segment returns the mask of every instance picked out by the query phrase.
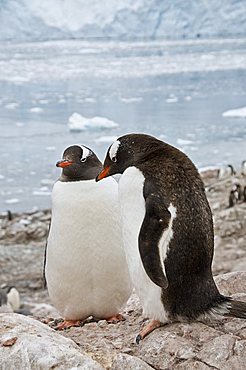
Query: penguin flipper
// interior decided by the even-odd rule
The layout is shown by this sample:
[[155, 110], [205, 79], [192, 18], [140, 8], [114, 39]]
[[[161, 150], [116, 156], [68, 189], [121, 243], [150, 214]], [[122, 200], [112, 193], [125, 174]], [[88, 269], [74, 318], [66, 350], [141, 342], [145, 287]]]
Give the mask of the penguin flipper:
[[140, 231], [138, 239], [140, 256], [145, 270], [150, 279], [157, 285], [163, 288], [167, 288], [168, 282], [165, 273], [164, 262], [162, 259], [159, 243], [164, 231], [168, 228], [171, 215], [167, 208], [163, 204], [160, 200], [158, 194], [151, 192], [149, 195], [145, 196], [145, 209], [146, 207], [145, 215]]
[[[43, 288], [46, 288], [47, 286], [46, 276], [45, 273], [46, 264], [47, 254], [48, 238], [49, 237], [47, 237], [44, 253], [43, 268]], [[49, 234], [51, 225], [51, 221], [49, 222], [48, 231], [48, 236]]]

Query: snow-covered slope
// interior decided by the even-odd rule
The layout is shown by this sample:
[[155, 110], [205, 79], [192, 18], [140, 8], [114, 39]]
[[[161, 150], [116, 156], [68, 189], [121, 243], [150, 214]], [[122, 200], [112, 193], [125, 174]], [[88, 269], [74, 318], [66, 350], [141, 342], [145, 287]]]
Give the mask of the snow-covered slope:
[[199, 36], [204, 37], [233, 36], [246, 35], [246, 0], [134, 0], [109, 0], [105, 1], [95, 0], [0, 0], [0, 40], [13, 40], [18, 41], [45, 40], [61, 38], [116, 38], [123, 39], [168, 37], [166, 38], [195, 37]]

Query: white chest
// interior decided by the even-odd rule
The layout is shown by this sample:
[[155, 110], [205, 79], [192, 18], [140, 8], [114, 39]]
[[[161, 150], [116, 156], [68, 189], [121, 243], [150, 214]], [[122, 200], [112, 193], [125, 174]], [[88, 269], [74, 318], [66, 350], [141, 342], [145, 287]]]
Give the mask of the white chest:
[[133, 284], [140, 299], [145, 315], [153, 319], [157, 319], [163, 322], [167, 321], [166, 314], [161, 299], [161, 289], [150, 280], [146, 273], [141, 260], [139, 251], [138, 238], [140, 230], [145, 214], [145, 201], [143, 197], [144, 176], [143, 176], [142, 172], [135, 167], [129, 167], [122, 176], [119, 182], [119, 195], [121, 214], [122, 219], [123, 237], [124, 246], [129, 270]]
[[131, 290], [131, 286], [122, 245], [122, 239], [118, 203], [118, 191], [116, 182], [112, 179], [103, 182], [87, 181], [82, 182], [66, 183], [57, 182], [54, 187], [52, 195], [52, 218], [47, 247], [46, 276], [49, 293], [53, 303], [63, 316], [69, 319], [81, 319], [91, 315], [101, 318], [109, 317], [118, 312], [121, 306], [129, 297]]

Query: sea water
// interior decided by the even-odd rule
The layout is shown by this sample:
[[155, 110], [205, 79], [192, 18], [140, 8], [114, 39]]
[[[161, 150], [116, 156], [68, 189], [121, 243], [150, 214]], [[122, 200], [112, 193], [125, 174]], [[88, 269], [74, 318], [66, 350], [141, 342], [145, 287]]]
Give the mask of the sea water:
[[[246, 39], [235, 39], [234, 40], [152, 41], [119, 42], [111, 41], [64, 41], [21, 44], [5, 43], [0, 45], [0, 211], [22, 211], [50, 207], [50, 194], [52, 186], [60, 174], [60, 170], [54, 165], [61, 159], [63, 150], [68, 146], [74, 144], [83, 144], [93, 149], [102, 161], [108, 147], [114, 139], [126, 133], [139, 132], [151, 134], [181, 149], [192, 159], [198, 168], [209, 166], [220, 166], [224, 164], [232, 164], [239, 169], [242, 161], [246, 159], [246, 120], [243, 115], [239, 118], [223, 116], [224, 111], [246, 107]], [[69, 118], [75, 112], [85, 117], [101, 116], [119, 124], [112, 128], [88, 129], [76, 132], [69, 130], [68, 124]]]

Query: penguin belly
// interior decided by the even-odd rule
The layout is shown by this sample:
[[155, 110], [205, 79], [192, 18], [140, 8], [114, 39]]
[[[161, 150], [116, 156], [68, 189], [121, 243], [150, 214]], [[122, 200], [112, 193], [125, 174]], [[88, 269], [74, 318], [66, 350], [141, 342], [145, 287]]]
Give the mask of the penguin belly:
[[121, 307], [127, 300], [131, 293], [131, 284], [123, 248], [119, 211], [117, 185], [113, 179], [103, 183], [97, 183], [93, 180], [73, 182], [64, 182], [58, 181], [54, 186], [52, 194], [52, 217], [47, 246], [46, 266], [45, 271], [49, 294], [54, 305], [66, 320], [80, 320], [92, 316], [99, 318], [107, 318], [118, 313]]
[[119, 182], [119, 195], [121, 214], [122, 219], [123, 237], [125, 252], [129, 270], [133, 285], [140, 300], [143, 310], [143, 314], [147, 317], [166, 323], [168, 320], [168, 315], [164, 308], [161, 297], [162, 291], [160, 287], [153, 283], [146, 273], [142, 263], [139, 251], [138, 238], [140, 230], [145, 214], [145, 201], [143, 195], [143, 188], [145, 179], [141, 171], [135, 167], [129, 167], [124, 172]]

